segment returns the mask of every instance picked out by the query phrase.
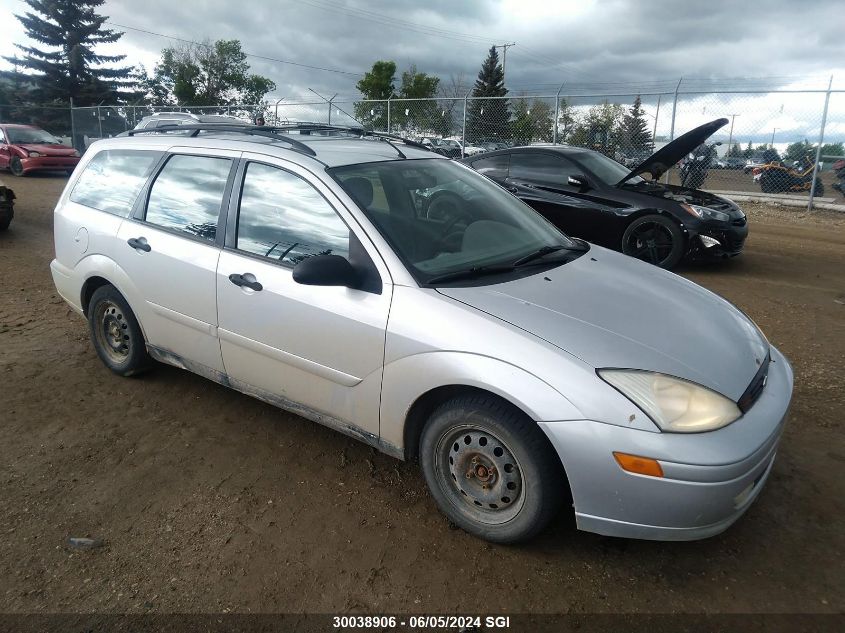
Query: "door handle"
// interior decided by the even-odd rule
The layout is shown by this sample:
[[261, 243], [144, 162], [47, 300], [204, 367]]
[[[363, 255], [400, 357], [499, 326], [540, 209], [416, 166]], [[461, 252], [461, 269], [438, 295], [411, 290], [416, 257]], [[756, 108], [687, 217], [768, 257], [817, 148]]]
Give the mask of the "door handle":
[[145, 252], [151, 252], [151, 246], [147, 242], [145, 238], [141, 237], [142, 238], [131, 238], [127, 240], [127, 244], [134, 249], [141, 250]]
[[249, 273], [245, 273], [244, 275], [238, 274], [230, 274], [228, 278], [235, 286], [244, 287], [257, 291], [261, 291], [263, 289], [263, 285], [256, 280], [250, 280], [245, 278], [245, 275], [253, 276]]

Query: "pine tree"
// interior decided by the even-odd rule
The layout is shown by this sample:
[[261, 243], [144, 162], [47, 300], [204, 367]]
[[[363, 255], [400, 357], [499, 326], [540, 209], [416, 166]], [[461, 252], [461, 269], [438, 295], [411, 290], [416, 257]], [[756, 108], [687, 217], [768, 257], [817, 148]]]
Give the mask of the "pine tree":
[[[467, 139], [475, 141], [483, 139], [505, 139], [510, 138], [511, 129], [508, 99], [475, 99], [471, 101], [467, 114], [467, 126], [466, 135]], [[504, 72], [500, 63], [496, 47], [490, 47], [488, 55], [484, 61], [480, 70], [472, 92], [472, 97], [505, 97], [508, 91], [504, 84]]]
[[640, 96], [637, 95], [633, 104], [629, 110], [624, 116], [622, 123], [621, 136], [621, 150], [628, 153], [639, 152], [646, 150], [651, 151], [652, 145], [652, 135], [649, 129], [648, 125], [642, 105]]
[[[16, 62], [24, 69], [31, 72], [23, 75], [35, 83], [30, 95], [30, 100], [43, 104], [72, 100], [79, 106], [115, 103], [130, 92], [132, 67], [104, 68], [102, 64], [112, 64], [124, 59], [126, 55], [106, 56], [95, 53], [96, 45], [117, 42], [124, 33], [101, 27], [108, 17], [97, 14], [94, 9], [103, 5], [105, 0], [24, 0], [32, 10], [16, 17], [24, 26], [28, 37], [43, 45], [27, 46], [15, 44], [25, 55]], [[13, 58], [5, 57], [10, 63]]]

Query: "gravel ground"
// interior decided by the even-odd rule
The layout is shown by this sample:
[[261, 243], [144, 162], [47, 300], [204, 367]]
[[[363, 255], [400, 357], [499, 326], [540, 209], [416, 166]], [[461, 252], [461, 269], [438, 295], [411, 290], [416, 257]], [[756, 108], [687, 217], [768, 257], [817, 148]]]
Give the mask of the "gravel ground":
[[[68, 612], [197, 613], [220, 612], [409, 612], [428, 613], [507, 612], [843, 613], [844, 460], [845, 360], [845, 215], [748, 204], [751, 234], [743, 257], [717, 264], [683, 268], [680, 273], [727, 297], [748, 313], [791, 360], [797, 376], [792, 415], [767, 487], [746, 516], [721, 536], [693, 543], [660, 543], [606, 538], [576, 531], [566, 514], [535, 541], [518, 547], [493, 546], [452, 528], [437, 512], [416, 466], [395, 461], [343, 436], [175, 368], [163, 366], [138, 379], [119, 379], [101, 366], [88, 340], [86, 325], [57, 297], [47, 268], [53, 252], [51, 212], [66, 179], [50, 176], [3, 177], [18, 195], [17, 215], [9, 231], [0, 235], [0, 381], [3, 404], [0, 410], [0, 612], [33, 613]], [[105, 546], [83, 551], [65, 545], [70, 535], [104, 538]]]

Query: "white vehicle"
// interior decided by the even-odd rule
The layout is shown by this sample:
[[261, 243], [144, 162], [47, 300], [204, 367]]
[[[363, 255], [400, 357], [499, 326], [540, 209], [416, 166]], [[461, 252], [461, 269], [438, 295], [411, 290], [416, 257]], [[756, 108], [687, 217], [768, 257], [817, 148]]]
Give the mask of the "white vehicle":
[[[187, 136], [141, 130], [93, 144], [69, 181], [55, 209], [55, 257], [50, 268], [59, 294], [88, 321], [93, 345], [104, 364], [122, 377], [140, 373], [155, 360], [180, 367], [331, 427], [402, 459], [418, 458], [435, 503], [455, 523], [474, 534], [499, 543], [531, 538], [553, 518], [564, 500], [571, 500], [579, 528], [608, 535], [669, 540], [697, 539], [719, 533], [738, 519], [758, 495], [771, 469], [791, 399], [792, 372], [788, 362], [741, 311], [705, 289], [645, 262], [567, 237], [513, 195], [470, 168], [401, 138], [317, 125], [228, 128], [184, 125]], [[431, 191], [453, 193], [449, 207], [430, 214]]]

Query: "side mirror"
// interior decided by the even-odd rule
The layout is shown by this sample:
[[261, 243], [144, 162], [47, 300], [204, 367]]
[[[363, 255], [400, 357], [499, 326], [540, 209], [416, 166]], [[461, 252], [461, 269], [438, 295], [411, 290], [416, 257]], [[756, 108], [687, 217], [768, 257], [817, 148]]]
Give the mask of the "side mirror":
[[590, 186], [586, 176], [578, 174], [576, 175], [569, 175], [567, 181], [570, 186], [576, 187], [581, 190], [588, 189]]
[[305, 285], [324, 286], [337, 286], [356, 287], [358, 282], [358, 275], [348, 260], [338, 255], [315, 255], [304, 259], [295, 265], [292, 275], [295, 282]]

